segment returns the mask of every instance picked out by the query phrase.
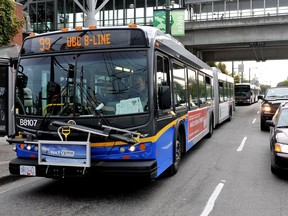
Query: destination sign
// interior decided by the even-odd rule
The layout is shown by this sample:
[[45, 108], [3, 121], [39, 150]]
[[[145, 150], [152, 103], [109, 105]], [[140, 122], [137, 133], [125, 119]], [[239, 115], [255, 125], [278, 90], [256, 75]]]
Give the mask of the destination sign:
[[61, 32], [41, 35], [33, 37], [30, 37], [25, 40], [21, 51], [21, 55], [55, 52], [72, 50], [91, 49], [121, 48], [130, 47], [147, 47], [147, 41], [145, 35], [143, 31], [139, 29], [121, 29], [99, 30], [86, 30], [66, 32]]

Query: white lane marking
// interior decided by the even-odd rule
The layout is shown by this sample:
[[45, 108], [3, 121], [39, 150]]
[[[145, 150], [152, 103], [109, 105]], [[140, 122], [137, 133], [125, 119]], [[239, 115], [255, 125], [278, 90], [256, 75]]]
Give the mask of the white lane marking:
[[9, 163], [9, 161], [2, 161], [1, 163], [0, 161], [0, 165], [10, 164]]
[[208, 216], [213, 209], [214, 207], [215, 202], [221, 191], [224, 186], [224, 183], [219, 183], [210, 197], [203, 211], [200, 216]]
[[253, 125], [256, 121], [256, 118], [254, 118], [254, 121], [253, 119], [252, 123]]
[[237, 150], [238, 152], [243, 150], [247, 137], [245, 136], [242, 141], [240, 145]]

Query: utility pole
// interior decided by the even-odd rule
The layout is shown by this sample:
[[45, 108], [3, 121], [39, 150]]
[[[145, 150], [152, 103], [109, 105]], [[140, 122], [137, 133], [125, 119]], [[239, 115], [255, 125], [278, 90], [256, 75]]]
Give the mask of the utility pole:
[[166, 0], [166, 34], [170, 34], [171, 32], [170, 17], [170, 9], [171, 11], [170, 4], [170, 0]]

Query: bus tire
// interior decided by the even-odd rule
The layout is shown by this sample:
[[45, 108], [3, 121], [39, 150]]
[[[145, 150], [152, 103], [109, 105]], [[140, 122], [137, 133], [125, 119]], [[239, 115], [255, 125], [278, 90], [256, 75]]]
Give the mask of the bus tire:
[[229, 123], [232, 119], [232, 107], [230, 107], [229, 111], [229, 115], [228, 119]]
[[182, 134], [178, 131], [177, 135], [175, 136], [178, 138], [176, 138], [173, 150], [173, 163], [167, 170], [167, 174], [168, 176], [172, 176], [176, 174], [177, 173], [179, 169], [180, 163], [182, 156], [182, 149], [184, 144], [184, 140]]
[[206, 136], [207, 138], [211, 138], [213, 134], [213, 115], [211, 115], [209, 122], [209, 131], [207, 135]]

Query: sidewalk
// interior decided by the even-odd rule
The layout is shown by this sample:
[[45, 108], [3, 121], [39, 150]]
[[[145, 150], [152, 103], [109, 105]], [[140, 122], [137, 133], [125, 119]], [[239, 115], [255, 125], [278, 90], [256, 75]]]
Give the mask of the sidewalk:
[[7, 180], [12, 179], [13, 176], [10, 176], [9, 169], [9, 164], [10, 160], [16, 157], [16, 154], [14, 150], [13, 152], [13, 147], [16, 145], [11, 145], [6, 141], [7, 137], [0, 137], [0, 185], [4, 182], [9, 181]]

